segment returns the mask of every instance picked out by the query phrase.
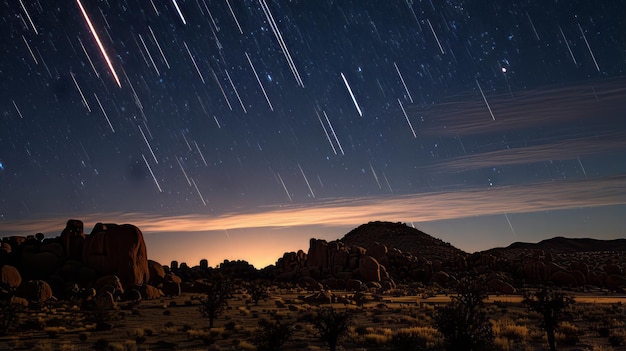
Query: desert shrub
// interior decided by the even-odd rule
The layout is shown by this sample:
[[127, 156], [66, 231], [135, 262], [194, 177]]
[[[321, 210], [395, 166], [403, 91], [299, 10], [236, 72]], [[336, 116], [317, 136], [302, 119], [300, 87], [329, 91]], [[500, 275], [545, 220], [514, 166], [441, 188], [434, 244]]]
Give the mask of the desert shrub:
[[624, 331], [613, 331], [615, 332], [611, 332], [608, 338], [608, 341], [610, 345], [614, 347], [623, 346], [626, 342], [626, 332]]
[[578, 327], [570, 323], [566, 322], [562, 322], [559, 327], [559, 336], [557, 339], [566, 345], [576, 345], [580, 340], [579, 336], [581, 333]]
[[277, 351], [281, 349], [285, 342], [289, 340], [293, 336], [294, 330], [294, 325], [281, 323], [281, 319], [276, 319], [272, 321], [265, 319], [261, 319], [259, 322], [259, 326], [254, 341], [254, 345], [256, 345], [258, 351]]
[[396, 330], [392, 338], [391, 343], [392, 349], [396, 351], [416, 351], [436, 349], [442, 344], [441, 334], [434, 328], [430, 327], [412, 327], [410, 328], [403, 328]]
[[447, 305], [438, 309], [435, 318], [435, 326], [444, 337], [446, 350], [451, 351], [461, 350], [465, 351], [476, 350], [485, 350], [492, 344], [494, 336], [492, 325], [484, 311], [484, 300], [487, 296], [486, 292], [482, 284], [465, 279], [460, 281], [456, 289], [458, 296], [452, 296], [452, 301]]
[[319, 336], [320, 341], [325, 342], [329, 347], [330, 351], [335, 351], [337, 347], [339, 340], [347, 334], [353, 322], [353, 316], [347, 312], [339, 312], [332, 308], [319, 308], [315, 314], [311, 317], [311, 321]]
[[381, 333], [370, 333], [372, 334], [368, 334], [364, 335], [364, 339], [366, 344], [373, 345], [385, 345], [391, 341], [392, 337], [391, 335], [388, 335], [384, 333], [380, 334]]
[[92, 348], [95, 350], [107, 350], [109, 347], [109, 341], [105, 339], [99, 339], [93, 344]]
[[251, 300], [253, 301], [255, 306], [258, 306], [260, 300], [266, 301], [270, 296], [268, 290], [268, 286], [264, 283], [260, 281], [253, 282], [246, 288], [246, 292], [250, 295]]
[[233, 288], [231, 282], [225, 277], [221, 275], [215, 275], [205, 288], [205, 296], [200, 299], [200, 305], [199, 310], [204, 318], [205, 316], [209, 321], [209, 328], [213, 327], [215, 318], [222, 314], [228, 305], [228, 300], [232, 295]]
[[554, 291], [546, 287], [543, 287], [531, 295], [526, 291], [523, 302], [530, 310], [539, 313], [541, 316], [538, 325], [545, 330], [547, 337], [550, 351], [556, 351], [555, 333], [559, 326], [564, 312], [574, 301], [571, 297], [562, 292]]
[[13, 303], [9, 300], [0, 301], [0, 335], [4, 335], [12, 328], [18, 325], [21, 316], [25, 308], [19, 304]]
[[499, 351], [509, 351], [511, 348], [511, 343], [509, 339], [501, 337], [495, 337], [493, 343], [493, 349]]
[[254, 345], [246, 341], [241, 340], [237, 346], [237, 350], [248, 351], [254, 351], [258, 350]]
[[509, 319], [507, 319], [496, 325], [494, 329], [495, 335], [513, 341], [522, 341], [526, 340], [529, 334], [529, 330], [527, 326], [515, 324], [514, 322]]

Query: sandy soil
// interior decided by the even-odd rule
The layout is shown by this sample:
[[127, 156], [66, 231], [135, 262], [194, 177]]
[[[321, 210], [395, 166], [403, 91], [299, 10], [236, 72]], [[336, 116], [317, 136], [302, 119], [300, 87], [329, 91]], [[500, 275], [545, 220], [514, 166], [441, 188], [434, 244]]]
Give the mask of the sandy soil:
[[[295, 327], [294, 336], [284, 345], [283, 350], [327, 350], [327, 346], [318, 340], [314, 326], [301, 318], [315, 310], [321, 305], [303, 303], [302, 297], [308, 293], [302, 291], [273, 290], [271, 298], [256, 306], [246, 303], [247, 295], [238, 292], [230, 301], [228, 309], [216, 320], [214, 329], [208, 331], [208, 321], [199, 313], [199, 295], [184, 294], [180, 297], [142, 302], [133, 307], [120, 305], [121, 320], [113, 322], [112, 330], [94, 331], [95, 324], [89, 314], [61, 304], [27, 312], [22, 319], [41, 326], [30, 331], [14, 332], [0, 338], [0, 350], [89, 350], [99, 348], [113, 350], [255, 350], [253, 343], [261, 319], [276, 315]], [[449, 302], [449, 296], [437, 295], [426, 298], [418, 296], [372, 296], [362, 308], [352, 304], [337, 303], [332, 305], [336, 310], [353, 312], [354, 326], [340, 344], [346, 350], [394, 350], [391, 343], [392, 337], [398, 330], [412, 328], [437, 345], [441, 343], [441, 336], [434, 332], [432, 320], [436, 306]], [[611, 347], [607, 334], [602, 334], [601, 328], [605, 327], [609, 333], [626, 335], [626, 297], [619, 295], [579, 295], [574, 296], [577, 302], [566, 317], [567, 335], [575, 335], [578, 341], [573, 343], [562, 335], [559, 340], [559, 350], [626, 350], [625, 346]], [[487, 301], [488, 314], [492, 321], [500, 350], [547, 350], [544, 333], [536, 326], [537, 316], [528, 313], [520, 303], [521, 296], [491, 296]], [[345, 292], [333, 292], [338, 296], [352, 294]]]

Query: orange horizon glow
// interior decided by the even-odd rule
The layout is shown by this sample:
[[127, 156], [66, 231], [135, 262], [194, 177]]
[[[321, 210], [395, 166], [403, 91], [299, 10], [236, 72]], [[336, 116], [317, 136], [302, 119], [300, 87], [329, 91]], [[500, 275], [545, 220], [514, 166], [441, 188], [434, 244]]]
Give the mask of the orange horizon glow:
[[[509, 214], [626, 204], [626, 176], [598, 179], [564, 180], [526, 185], [496, 187], [485, 190], [463, 190], [405, 195], [347, 198], [323, 199], [312, 203], [269, 206], [258, 208], [256, 212], [227, 213], [216, 216], [205, 214], [194, 214], [166, 216], [144, 213], [117, 213], [77, 214], [73, 217], [85, 222], [122, 223], [133, 223], [145, 233], [171, 232], [175, 233], [229, 230], [251, 228], [279, 228], [317, 225], [329, 227], [358, 225], [379, 218], [389, 218], [395, 221], [426, 222], [498, 214]], [[3, 222], [3, 232], [26, 233], [60, 231], [64, 228], [67, 217], [60, 218], [55, 216], [41, 219]]]

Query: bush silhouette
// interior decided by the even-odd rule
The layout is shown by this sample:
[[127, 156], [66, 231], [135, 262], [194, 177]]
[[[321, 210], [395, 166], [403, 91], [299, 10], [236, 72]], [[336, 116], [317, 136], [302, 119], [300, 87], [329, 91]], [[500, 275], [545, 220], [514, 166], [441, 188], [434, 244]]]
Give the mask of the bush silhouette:
[[214, 320], [223, 313], [228, 304], [228, 299], [231, 297], [233, 289], [230, 281], [225, 277], [221, 275], [215, 275], [206, 285], [204, 292], [207, 296], [200, 300], [200, 304], [199, 311], [201, 312], [202, 316], [208, 318], [209, 322], [209, 328], [212, 328], [214, 324]]
[[435, 318], [435, 326], [444, 337], [444, 342], [446, 350], [451, 351], [464, 350], [468, 351], [473, 350], [485, 350], [489, 348], [493, 342], [494, 338], [494, 334], [489, 319], [484, 311], [484, 305], [483, 301], [487, 296], [482, 284], [468, 280], [461, 280], [456, 289], [458, 295], [452, 297], [452, 301], [447, 305], [438, 309]]
[[561, 292], [554, 291], [549, 288], [544, 286], [533, 294], [526, 292], [523, 302], [530, 310], [539, 313], [542, 317], [539, 321], [539, 326], [546, 331], [550, 351], [556, 351], [555, 332], [561, 322], [563, 313], [574, 301], [571, 297]]
[[257, 347], [257, 351], [280, 351], [284, 343], [292, 337], [294, 330], [294, 326], [290, 324], [285, 324], [281, 323], [280, 319], [276, 318], [273, 322], [264, 318], [259, 321], [259, 328], [253, 344]]
[[346, 335], [353, 322], [353, 317], [347, 312], [341, 312], [337, 311], [332, 308], [319, 308], [316, 314], [312, 318], [312, 322], [319, 334], [319, 340], [327, 343], [331, 351], [335, 351], [339, 341], [342, 337]]

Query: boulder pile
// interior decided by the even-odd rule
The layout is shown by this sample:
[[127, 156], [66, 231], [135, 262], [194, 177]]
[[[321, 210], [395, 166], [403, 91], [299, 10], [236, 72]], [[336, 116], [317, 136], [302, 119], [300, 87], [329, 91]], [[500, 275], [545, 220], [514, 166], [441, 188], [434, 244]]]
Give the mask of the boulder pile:
[[179, 295], [181, 280], [172, 273], [166, 274], [159, 263], [148, 260], [146, 245], [141, 231], [136, 226], [128, 224], [121, 225], [97, 223], [90, 234], [85, 234], [82, 220], [70, 219], [59, 237], [45, 239], [42, 233], [32, 236], [14, 236], [3, 238], [0, 248], [0, 298], [20, 297], [32, 303], [40, 304], [54, 298], [99, 297], [107, 292], [119, 300], [127, 297], [147, 299], [165, 295]]

